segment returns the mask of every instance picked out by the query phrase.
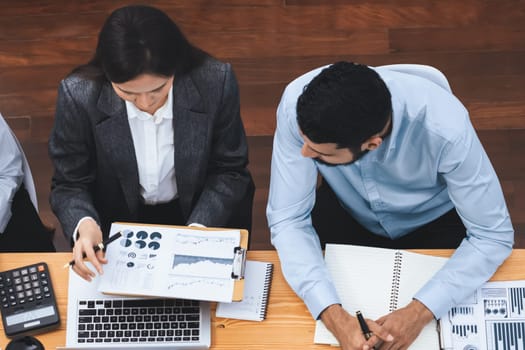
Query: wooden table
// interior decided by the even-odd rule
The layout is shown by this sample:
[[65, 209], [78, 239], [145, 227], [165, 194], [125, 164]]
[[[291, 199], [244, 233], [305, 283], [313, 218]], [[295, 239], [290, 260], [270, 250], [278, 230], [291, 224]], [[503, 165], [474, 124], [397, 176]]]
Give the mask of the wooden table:
[[[275, 266], [269, 301], [267, 319], [261, 322], [247, 321], [219, 318], [214, 317], [215, 304], [212, 305], [212, 349], [300, 349], [335, 349], [331, 346], [313, 344], [315, 323], [304, 304], [289, 287], [283, 277], [277, 255], [275, 251], [249, 251], [248, 259], [272, 262]], [[38, 339], [49, 349], [65, 345], [65, 333], [67, 302], [68, 270], [62, 267], [71, 259], [71, 253], [5, 253], [0, 255], [0, 270], [6, 270], [42, 261], [48, 263], [58, 303], [61, 320], [61, 324], [58, 329], [44, 334], [37, 335]], [[515, 250], [510, 258], [499, 269], [492, 280], [508, 280], [525, 279], [525, 249]], [[450, 256], [453, 250], [415, 250], [418, 252], [440, 256]], [[4, 348], [9, 340], [4, 334], [3, 325], [0, 334], [0, 348]]]

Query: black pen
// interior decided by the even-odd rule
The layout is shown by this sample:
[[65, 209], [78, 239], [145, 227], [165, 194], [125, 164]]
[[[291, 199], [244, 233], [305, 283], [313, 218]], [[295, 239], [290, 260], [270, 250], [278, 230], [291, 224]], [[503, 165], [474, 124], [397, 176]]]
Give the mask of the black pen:
[[[102, 242], [97, 245], [93, 247], [95, 253], [99, 251], [100, 250], [104, 250], [107, 246], [109, 244], [117, 239], [123, 235], [120, 231], [113, 235], [108, 239], [106, 241]], [[70, 262], [64, 265], [64, 269], [75, 264], [75, 260], [71, 260]], [[86, 253], [83, 253], [83, 257], [85, 260], [86, 256]]]
[[363, 333], [366, 340], [367, 340], [372, 336], [372, 332], [370, 331], [362, 314], [360, 311], [356, 311], [356, 316], [360, 325], [360, 327]]

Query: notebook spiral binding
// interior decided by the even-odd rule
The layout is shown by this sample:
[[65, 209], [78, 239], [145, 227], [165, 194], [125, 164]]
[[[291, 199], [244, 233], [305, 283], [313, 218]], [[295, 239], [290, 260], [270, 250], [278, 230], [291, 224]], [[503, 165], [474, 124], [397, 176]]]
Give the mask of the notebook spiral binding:
[[394, 256], [393, 273], [392, 281], [391, 286], [392, 288], [390, 298], [389, 311], [392, 312], [398, 308], [398, 304], [399, 292], [401, 272], [402, 262], [402, 251], [396, 251]]
[[268, 299], [271, 285], [273, 268], [273, 264], [269, 264], [266, 266], [265, 279], [263, 291], [263, 298], [260, 310], [260, 319], [263, 320], [265, 319], [267, 311]]

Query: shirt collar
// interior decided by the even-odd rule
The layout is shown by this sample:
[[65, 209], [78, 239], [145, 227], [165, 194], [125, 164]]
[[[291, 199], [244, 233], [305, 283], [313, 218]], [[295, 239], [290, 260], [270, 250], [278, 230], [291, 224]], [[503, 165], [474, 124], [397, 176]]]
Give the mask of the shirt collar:
[[155, 124], [160, 124], [163, 119], [173, 119], [173, 85], [169, 91], [167, 99], [163, 106], [162, 106], [152, 115], [139, 109], [131, 102], [125, 100], [126, 109], [129, 120], [136, 118], [140, 120], [148, 120], [152, 118]]
[[401, 125], [403, 121], [403, 114], [406, 113], [405, 109], [405, 105], [397, 96], [393, 91], [395, 90], [389, 80], [383, 78], [391, 93], [392, 113], [392, 126], [390, 134], [384, 138], [382, 144], [376, 151], [380, 151], [376, 153], [376, 159], [380, 161], [384, 161], [388, 158], [391, 153], [395, 151], [400, 131]]

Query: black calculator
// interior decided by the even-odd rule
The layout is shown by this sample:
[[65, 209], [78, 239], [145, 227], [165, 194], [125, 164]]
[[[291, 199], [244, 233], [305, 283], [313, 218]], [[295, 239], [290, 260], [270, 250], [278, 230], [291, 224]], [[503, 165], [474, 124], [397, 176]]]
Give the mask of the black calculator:
[[39, 333], [55, 327], [59, 325], [60, 321], [55, 297], [47, 264], [43, 262], [25, 266], [2, 272], [0, 272], [0, 299], [2, 319], [6, 335], [9, 337], [25, 334], [30, 334]]

